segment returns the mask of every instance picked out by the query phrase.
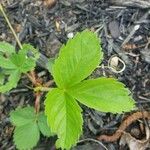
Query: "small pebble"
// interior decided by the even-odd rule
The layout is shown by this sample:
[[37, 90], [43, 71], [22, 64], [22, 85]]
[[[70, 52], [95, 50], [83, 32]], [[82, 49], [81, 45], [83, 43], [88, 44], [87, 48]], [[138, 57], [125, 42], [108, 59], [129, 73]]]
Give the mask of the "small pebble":
[[67, 38], [70, 39], [72, 39], [74, 37], [74, 33], [72, 32], [71, 32], [67, 34]]

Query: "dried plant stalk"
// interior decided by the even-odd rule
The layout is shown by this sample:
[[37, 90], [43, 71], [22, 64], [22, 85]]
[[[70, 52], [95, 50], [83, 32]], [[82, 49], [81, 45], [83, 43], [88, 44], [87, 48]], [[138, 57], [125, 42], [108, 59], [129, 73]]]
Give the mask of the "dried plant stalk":
[[96, 138], [99, 140], [102, 140], [108, 142], [113, 142], [118, 140], [121, 136], [126, 128], [135, 121], [142, 118], [149, 119], [150, 119], [150, 112], [146, 111], [142, 112], [138, 112], [134, 113], [126, 118], [121, 124], [117, 131], [112, 135], [102, 135]]

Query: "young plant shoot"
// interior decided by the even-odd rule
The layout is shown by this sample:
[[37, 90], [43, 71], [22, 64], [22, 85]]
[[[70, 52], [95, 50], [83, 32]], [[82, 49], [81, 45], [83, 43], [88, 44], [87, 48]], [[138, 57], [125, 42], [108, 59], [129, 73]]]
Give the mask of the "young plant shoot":
[[[104, 112], [119, 113], [127, 112], [133, 110], [135, 107], [135, 103], [130, 94], [130, 91], [126, 88], [124, 84], [112, 78], [101, 77], [94, 79], [87, 79], [101, 62], [103, 58], [103, 54], [100, 41], [96, 34], [87, 30], [76, 34], [73, 39], [68, 40], [67, 44], [61, 47], [58, 58], [52, 63], [46, 64], [51, 68], [48, 68], [53, 77], [57, 87], [52, 87], [48, 92], [44, 103], [45, 105], [45, 116], [43, 112], [37, 113], [33, 107], [18, 108], [10, 113], [10, 117], [11, 121], [16, 127], [14, 131], [14, 141], [18, 150], [26, 150], [31, 149], [39, 142], [40, 132], [44, 135], [49, 137], [53, 133], [57, 135], [56, 147], [59, 148], [68, 150], [77, 143], [82, 133], [83, 120], [82, 113], [82, 109], [78, 102], [96, 110]], [[34, 49], [30, 44], [24, 44], [22, 49], [16, 54], [15, 49], [12, 45], [1, 41], [0, 46], [0, 92], [3, 93], [7, 92], [16, 87], [21, 75], [33, 70], [35, 67], [39, 55], [36, 49]], [[28, 57], [29, 49], [34, 54], [33, 57]], [[35, 88], [38, 89], [42, 91], [42, 87]], [[8, 78], [6, 83], [6, 77]], [[45, 85], [43, 84], [39, 86]]]
[[82, 116], [82, 110], [78, 102], [79, 102], [91, 108], [95, 109], [99, 111], [115, 113], [121, 113], [126, 112], [131, 110], [135, 108], [134, 101], [130, 95], [130, 91], [120, 82], [115, 79], [111, 78], [102, 77], [95, 79], [85, 80], [96, 68], [102, 61], [103, 57], [102, 49], [100, 45], [100, 41], [95, 34], [87, 30], [76, 34], [74, 38], [68, 41], [67, 44], [62, 46], [59, 53], [59, 57], [55, 61], [53, 67], [52, 72], [57, 88], [55, 88], [46, 95], [45, 106], [45, 113], [47, 116], [48, 124], [51, 128], [52, 132], [57, 134], [58, 138], [56, 144], [57, 148], [69, 149], [76, 144], [82, 132], [83, 119]]

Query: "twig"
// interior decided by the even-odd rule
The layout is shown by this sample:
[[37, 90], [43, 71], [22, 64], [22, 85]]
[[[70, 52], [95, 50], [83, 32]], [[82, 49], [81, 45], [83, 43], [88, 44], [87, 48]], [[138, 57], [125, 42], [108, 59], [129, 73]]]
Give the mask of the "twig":
[[113, 142], [118, 140], [121, 136], [124, 130], [131, 124], [135, 121], [139, 119], [144, 118], [150, 119], [150, 112], [146, 111], [142, 112], [138, 112], [134, 113], [126, 118], [122, 123], [116, 132], [112, 135], [102, 135], [96, 138], [101, 141], [102, 140], [106, 141], [107, 142]]

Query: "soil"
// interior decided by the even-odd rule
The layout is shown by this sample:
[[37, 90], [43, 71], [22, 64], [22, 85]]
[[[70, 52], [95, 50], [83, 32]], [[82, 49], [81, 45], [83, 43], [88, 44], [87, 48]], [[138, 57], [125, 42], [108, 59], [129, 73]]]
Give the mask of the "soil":
[[[125, 84], [131, 91], [136, 102], [138, 109], [142, 111], [146, 110], [150, 111], [150, 31], [150, 12], [148, 8], [143, 8], [139, 5], [135, 7], [132, 5], [125, 5], [121, 4], [117, 5], [105, 0], [59, 0], [52, 4], [51, 5], [50, 0], [1, 0], [10, 21], [19, 37], [21, 43], [30, 43], [39, 49], [43, 55], [49, 58], [54, 58], [57, 54], [61, 45], [65, 43], [74, 34], [87, 28], [97, 33], [100, 38], [104, 53], [104, 59], [101, 65], [102, 67], [96, 69], [92, 76], [95, 78], [101, 76], [114, 77]], [[132, 114], [132, 112], [121, 115], [115, 115], [108, 113], [97, 112], [84, 106], [82, 106], [84, 113], [83, 112], [84, 120], [83, 134], [81, 137], [81, 141], [72, 150], [99, 150], [106, 149], [99, 143], [94, 141], [98, 135], [114, 133], [121, 123], [125, 115], [126, 116]], [[34, 96], [33, 92], [24, 86], [25, 84], [29, 85], [31, 83], [23, 76], [17, 88], [6, 94], [0, 94], [0, 150], [16, 150], [12, 140], [13, 130], [14, 129], [9, 120], [9, 112], [19, 106], [34, 105]], [[0, 41], [6, 41], [18, 47], [14, 37], [6, 23], [6, 22], [2, 15], [0, 17]], [[125, 64], [125, 70], [116, 73], [113, 69], [106, 68], [110, 59], [114, 55], [121, 59]], [[55, 138], [46, 138], [42, 137], [35, 150], [39, 150], [54, 149]], [[119, 145], [119, 140], [115, 142], [101, 142], [106, 146], [108, 150], [127, 150], [128, 146], [127, 145], [123, 147]], [[127, 128], [127, 132], [132, 134], [132, 130], [137, 129], [140, 133], [137, 138], [140, 139], [145, 134], [140, 131], [140, 121], [135, 121], [132, 125]], [[43, 68], [39, 66], [36, 70], [37, 74], [41, 74], [44, 73], [43, 78], [52, 79], [48, 77], [48, 72]], [[149, 123], [142, 120], [144, 126]], [[119, 69], [123, 66], [122, 65], [119, 65]]]

